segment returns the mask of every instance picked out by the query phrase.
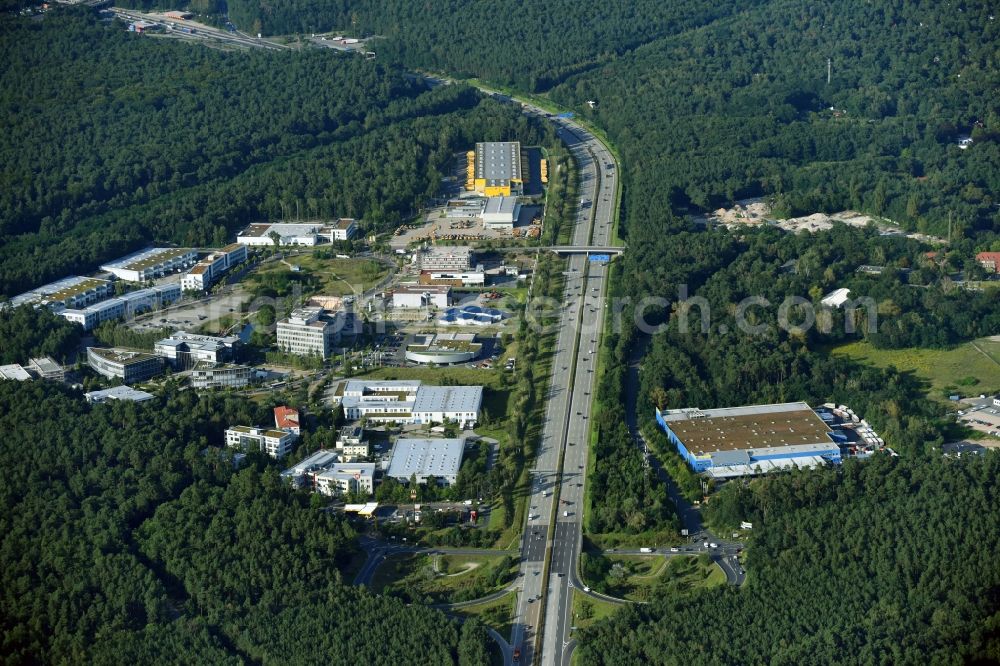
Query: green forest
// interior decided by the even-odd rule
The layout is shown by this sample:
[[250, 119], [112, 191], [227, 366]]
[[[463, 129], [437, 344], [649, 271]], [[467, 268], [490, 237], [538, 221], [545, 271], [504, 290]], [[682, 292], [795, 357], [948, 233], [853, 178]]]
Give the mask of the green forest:
[[747, 552], [748, 581], [742, 589], [726, 587], [693, 594], [662, 597], [645, 606], [632, 606], [611, 619], [584, 630], [577, 652], [581, 664], [714, 664], [725, 663], [824, 664], [863, 663], [924, 664], [994, 663], [1000, 659], [1000, 619], [997, 596], [1000, 578], [994, 554], [1000, 545], [1000, 519], [995, 509], [998, 498], [994, 479], [1000, 471], [1000, 455], [982, 458], [918, 460], [880, 456], [863, 463], [849, 462], [840, 470], [789, 474], [752, 481], [745, 489], [733, 483], [714, 501], [734, 505], [736, 520], [753, 520], [755, 530]]
[[277, 467], [260, 457], [236, 472], [230, 455], [218, 445], [230, 422], [262, 423], [270, 415], [252, 402], [179, 392], [142, 405], [126, 402], [88, 407], [79, 395], [49, 382], [0, 382], [0, 457], [5, 473], [0, 489], [0, 648], [3, 663], [177, 663], [413, 663], [413, 655], [422, 655], [422, 663], [476, 664], [486, 639], [481, 630], [460, 628], [435, 611], [376, 596], [343, 582], [341, 572], [358, 555], [354, 529], [339, 517], [311, 506], [308, 495], [294, 492], [279, 478]]
[[452, 155], [483, 139], [519, 139], [530, 144], [543, 143], [548, 130], [533, 126], [514, 109], [484, 99], [467, 86], [449, 86], [431, 91], [396, 68], [318, 51], [295, 53], [230, 53], [128, 34], [120, 24], [99, 23], [95, 14], [81, 9], [50, 12], [41, 22], [0, 17], [0, 117], [8, 118], [0, 143], [0, 293], [11, 295], [68, 273], [93, 270], [100, 263], [153, 241], [200, 247], [222, 245], [239, 229], [253, 221], [322, 216], [360, 217], [369, 229], [386, 232], [416, 210], [424, 198], [437, 192], [442, 175], [450, 170]]

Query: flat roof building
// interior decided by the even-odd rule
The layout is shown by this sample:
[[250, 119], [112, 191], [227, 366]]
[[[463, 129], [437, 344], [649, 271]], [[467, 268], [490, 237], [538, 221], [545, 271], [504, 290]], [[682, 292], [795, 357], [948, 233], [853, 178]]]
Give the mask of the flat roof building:
[[38, 376], [43, 379], [61, 382], [65, 380], [65, 372], [62, 366], [53, 359], [49, 357], [43, 357], [39, 358], [32, 358], [29, 362], [29, 369]]
[[441, 285], [399, 284], [392, 291], [392, 307], [397, 308], [416, 308], [432, 306], [442, 308], [449, 307], [451, 300], [451, 287], [447, 285]]
[[479, 142], [475, 146], [474, 187], [476, 191], [488, 197], [495, 196], [508, 196], [520, 194], [523, 190], [523, 183], [520, 142]]
[[91, 369], [107, 378], [120, 378], [124, 383], [143, 382], [160, 373], [162, 369], [162, 358], [146, 353], [126, 350], [88, 347], [87, 352], [88, 363]]
[[114, 298], [98, 302], [81, 309], [65, 309], [58, 312], [59, 315], [72, 322], [80, 325], [86, 330], [91, 330], [104, 321], [119, 319], [130, 319], [138, 314], [162, 307], [179, 299], [181, 295], [181, 288], [179, 283], [169, 283], [126, 293]]
[[439, 246], [435, 245], [415, 254], [415, 259], [421, 270], [436, 271], [469, 271], [473, 266], [473, 252], [470, 247], [462, 246]]
[[413, 408], [414, 423], [422, 423], [456, 421], [463, 428], [472, 426], [477, 421], [482, 402], [483, 386], [422, 386], [417, 392]]
[[242, 231], [237, 237], [237, 242], [242, 245], [255, 246], [274, 246], [274, 241], [271, 234], [276, 234], [279, 245], [288, 246], [292, 245], [313, 246], [318, 243], [320, 232], [323, 227], [322, 223], [315, 222], [311, 223], [262, 223], [252, 224]]
[[431, 477], [440, 485], [455, 484], [464, 453], [465, 438], [445, 439], [399, 438], [393, 448], [386, 476], [394, 478], [403, 483], [408, 483], [414, 475], [417, 483], [426, 483]]
[[234, 357], [235, 349], [240, 343], [240, 339], [235, 336], [218, 337], [194, 334], [183, 331], [173, 332], [169, 337], [157, 341], [154, 346], [154, 353], [164, 358], [174, 369], [188, 369], [203, 363], [215, 364], [230, 360]]
[[356, 379], [343, 382], [334, 388], [331, 394], [332, 404], [341, 405], [348, 420], [366, 418], [372, 421], [422, 424], [432, 422], [454, 421], [464, 428], [474, 424], [478, 419], [483, 393], [483, 386], [451, 386], [447, 387], [425, 386], [418, 380], [364, 380]]
[[362, 458], [368, 458], [371, 454], [371, 447], [364, 434], [363, 428], [359, 425], [354, 424], [342, 426], [339, 431], [336, 442], [336, 448], [345, 462], [355, 461]]
[[316, 355], [325, 360], [330, 356], [335, 346], [340, 340], [345, 318], [339, 313], [328, 316], [323, 308], [313, 306], [294, 309], [288, 318], [277, 321], [277, 347], [285, 352], [298, 355]]
[[205, 363], [197, 365], [191, 370], [190, 377], [191, 386], [196, 389], [235, 388], [247, 387], [253, 380], [253, 369], [247, 366]]
[[358, 228], [356, 219], [351, 218], [340, 218], [331, 225], [322, 228], [321, 232], [332, 242], [348, 240], [354, 236], [357, 232]]
[[106, 299], [114, 295], [114, 285], [109, 281], [89, 277], [71, 276], [36, 288], [12, 298], [8, 304], [12, 307], [28, 304], [45, 305], [56, 311], [62, 308], [82, 308]]
[[407, 345], [405, 352], [406, 360], [418, 363], [450, 364], [466, 362], [475, 358], [480, 354], [483, 345], [477, 341], [474, 333], [441, 333], [439, 334], [419, 334], [415, 336], [413, 343]]
[[815, 466], [828, 462], [839, 463], [841, 459], [840, 449], [832, 437], [830, 427], [804, 402], [787, 403], [704, 410], [689, 408], [661, 411], [656, 409], [656, 420], [680, 453], [695, 471], [718, 477], [751, 475], [789, 466]]
[[245, 426], [232, 426], [224, 432], [227, 446], [246, 452], [256, 450], [263, 452], [273, 458], [280, 459], [289, 453], [298, 437], [296, 434], [282, 430], [261, 428]]
[[198, 255], [193, 249], [183, 248], [148, 248], [103, 265], [101, 269], [109, 272], [126, 281], [139, 282], [148, 281], [193, 265], [196, 261]]
[[143, 391], [134, 389], [124, 385], [120, 385], [112, 388], [84, 393], [87, 402], [97, 404], [105, 402], [109, 400], [121, 400], [135, 402], [143, 402], [154, 399], [154, 395]]
[[33, 379], [30, 373], [25, 368], [18, 364], [8, 364], [6, 365], [0, 365], [0, 379], [16, 381], [29, 381]]
[[181, 280], [181, 286], [183, 290], [203, 291], [207, 289], [231, 268], [247, 259], [248, 255], [247, 245], [234, 243], [212, 253], [197, 263]]
[[489, 197], [483, 211], [480, 216], [486, 229], [512, 231], [520, 213], [520, 206], [516, 197], [510, 196]]

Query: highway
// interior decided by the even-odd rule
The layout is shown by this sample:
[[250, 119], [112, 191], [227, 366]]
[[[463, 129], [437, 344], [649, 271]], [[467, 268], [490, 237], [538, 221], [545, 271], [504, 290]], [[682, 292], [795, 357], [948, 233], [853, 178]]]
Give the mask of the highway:
[[[109, 9], [119, 18], [127, 23], [139, 20], [155, 23], [169, 27], [165, 34], [178, 38], [194, 41], [215, 41], [234, 46], [249, 48], [256, 48], [275, 51], [288, 50], [288, 46], [263, 39], [259, 39], [237, 32], [231, 32], [191, 21], [169, 18], [159, 13], [144, 12], [136, 9], [113, 7]], [[180, 29], [184, 27], [191, 28], [192, 33], [185, 33]]]
[[[572, 626], [571, 593], [576, 581], [576, 564], [582, 542], [582, 510], [584, 497], [592, 396], [605, 309], [606, 265], [589, 262], [585, 254], [569, 255], [566, 276], [541, 441], [531, 475], [528, 516], [521, 544], [522, 558], [516, 620], [512, 628], [511, 645], [521, 651], [520, 663], [562, 663]], [[560, 136], [576, 160], [579, 176], [579, 204], [572, 234], [572, 247], [609, 247], [614, 216], [617, 171], [612, 155], [597, 139], [570, 120], [554, 119]], [[544, 116], [541, 110], [526, 106], [526, 112]], [[543, 612], [545, 616], [543, 635], [538, 634]], [[550, 567], [546, 571], [545, 560], [550, 553]]]

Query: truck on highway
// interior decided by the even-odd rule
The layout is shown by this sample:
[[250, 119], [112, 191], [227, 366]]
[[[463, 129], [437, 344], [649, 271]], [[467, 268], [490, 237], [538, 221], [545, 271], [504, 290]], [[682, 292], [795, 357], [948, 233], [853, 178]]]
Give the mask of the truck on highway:
[[518, 661], [520, 660], [521, 652], [519, 645], [518, 647], [514, 647], [513, 652], [513, 659], [514, 661]]
[[649, 547], [644, 547], [640, 548], [640, 553], [650, 553], [654, 552], [654, 549]]

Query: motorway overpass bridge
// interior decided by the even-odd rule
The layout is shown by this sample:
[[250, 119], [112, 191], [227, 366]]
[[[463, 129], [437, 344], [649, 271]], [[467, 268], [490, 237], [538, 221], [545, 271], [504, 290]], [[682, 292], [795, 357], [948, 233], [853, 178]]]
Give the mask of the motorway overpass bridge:
[[488, 247], [482, 248], [482, 251], [504, 252], [537, 252], [550, 251], [562, 255], [588, 255], [592, 254], [619, 255], [624, 253], [627, 248], [620, 246], [508, 246], [504, 247]]

